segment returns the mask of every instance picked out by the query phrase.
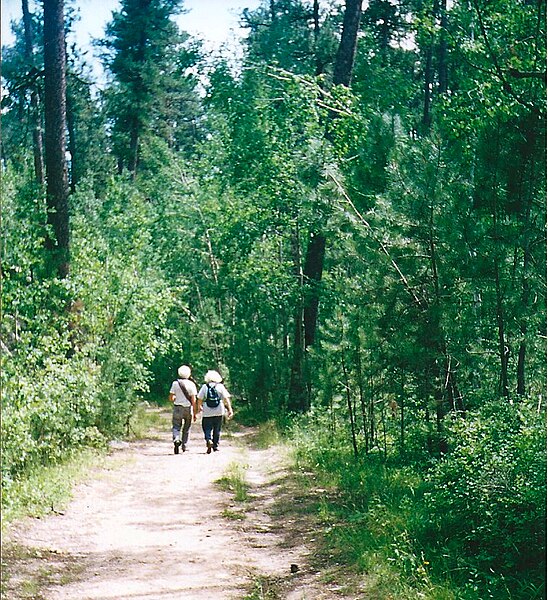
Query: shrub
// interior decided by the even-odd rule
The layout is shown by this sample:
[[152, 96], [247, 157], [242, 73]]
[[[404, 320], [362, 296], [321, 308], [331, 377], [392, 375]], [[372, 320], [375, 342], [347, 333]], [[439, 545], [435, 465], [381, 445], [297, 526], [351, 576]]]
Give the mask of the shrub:
[[428, 512], [423, 514], [422, 535], [425, 541], [452, 548], [454, 554], [460, 556], [455, 567], [467, 566], [466, 572], [477, 571], [521, 578], [527, 573], [540, 578], [545, 571], [546, 533], [546, 433], [543, 415], [538, 414], [525, 406], [518, 408], [505, 402], [491, 402], [476, 415], [454, 421], [452, 428], [453, 449], [431, 469], [426, 478], [428, 489], [424, 497]]

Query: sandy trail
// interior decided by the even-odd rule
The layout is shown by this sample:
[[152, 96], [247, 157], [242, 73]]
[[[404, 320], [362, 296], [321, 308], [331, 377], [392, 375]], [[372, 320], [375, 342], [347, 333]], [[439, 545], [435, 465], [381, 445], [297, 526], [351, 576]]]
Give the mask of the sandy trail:
[[[88, 480], [76, 487], [73, 499], [63, 514], [53, 514], [43, 519], [27, 519], [10, 528], [7, 542], [26, 549], [27, 555], [16, 570], [11, 564], [7, 598], [33, 598], [47, 600], [128, 600], [269, 598], [304, 599], [335, 598], [333, 592], [311, 580], [317, 578], [306, 567], [309, 551], [307, 540], [314, 537], [303, 511], [296, 515], [291, 509], [294, 500], [285, 485], [287, 472], [279, 448], [257, 449], [247, 443], [252, 431], [246, 430], [230, 435], [223, 431], [220, 452], [206, 455], [199, 422], [192, 426], [188, 452], [174, 456], [169, 433], [169, 416], [166, 412], [166, 428], [149, 439], [128, 444], [109, 455], [105, 467], [91, 474]], [[232, 492], [224, 491], [214, 482], [228, 473], [235, 463], [244, 466], [251, 500], [244, 505], [235, 502]], [[34, 595], [23, 595], [22, 590], [33, 569], [40, 588]], [[249, 596], [251, 590], [259, 588], [263, 584], [262, 595]], [[291, 564], [299, 565], [298, 573], [291, 573]]]

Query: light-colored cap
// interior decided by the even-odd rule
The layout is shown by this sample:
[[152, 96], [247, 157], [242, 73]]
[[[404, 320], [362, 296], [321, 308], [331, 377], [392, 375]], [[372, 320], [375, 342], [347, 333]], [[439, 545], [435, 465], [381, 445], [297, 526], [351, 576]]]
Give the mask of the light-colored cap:
[[183, 379], [187, 379], [191, 376], [191, 371], [190, 367], [186, 365], [183, 365], [179, 367], [178, 372], [178, 376]]
[[220, 374], [216, 371], [214, 370], [209, 370], [205, 375], [204, 379], [206, 383], [220, 383], [222, 382], [222, 378]]

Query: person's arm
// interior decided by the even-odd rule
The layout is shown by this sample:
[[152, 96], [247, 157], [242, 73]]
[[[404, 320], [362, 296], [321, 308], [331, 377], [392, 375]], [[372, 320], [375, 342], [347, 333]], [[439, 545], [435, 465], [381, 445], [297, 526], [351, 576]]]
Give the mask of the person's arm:
[[230, 396], [227, 396], [223, 398], [223, 401], [228, 411], [228, 417], [230, 420], [233, 416], [233, 411], [230, 399]]
[[201, 388], [196, 397], [196, 414], [199, 413], [202, 409], [202, 394], [203, 396], [202, 388]]
[[170, 392], [168, 398], [168, 399], [170, 402], [174, 402], [176, 397], [174, 393]]
[[192, 395], [190, 397], [191, 407], [192, 405], [193, 420], [196, 421], [197, 409], [197, 407], [196, 396]]

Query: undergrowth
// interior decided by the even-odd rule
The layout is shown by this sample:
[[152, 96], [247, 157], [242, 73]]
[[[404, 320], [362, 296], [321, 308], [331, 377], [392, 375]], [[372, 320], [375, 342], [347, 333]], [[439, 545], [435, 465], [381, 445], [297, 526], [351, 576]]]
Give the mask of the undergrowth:
[[[501, 424], [493, 423], [496, 414], [491, 411], [489, 420], [480, 415], [458, 423], [458, 441], [447, 456], [425, 463], [411, 463], [396, 455], [372, 452], [355, 457], [351, 443], [342, 427], [338, 435], [332, 435], [319, 416], [300, 417], [292, 435], [294, 461], [302, 485], [325, 489], [318, 515], [323, 524], [322, 549], [331, 562], [353, 570], [363, 579], [360, 587], [379, 600], [422, 598], [429, 600], [530, 600], [543, 598], [546, 590], [543, 566], [545, 525], [544, 520], [545, 466], [541, 435], [537, 435], [538, 419], [529, 420], [525, 413], [503, 436], [504, 423], [509, 424], [509, 417], [503, 415]], [[512, 544], [523, 544], [523, 548], [512, 550]], [[498, 439], [491, 437], [490, 431], [498, 432]]]
[[39, 517], [52, 512], [62, 512], [71, 497], [74, 485], [88, 477], [91, 469], [99, 467], [103, 462], [105, 451], [97, 448], [83, 448], [74, 451], [63, 461], [56, 465], [39, 467], [28, 472], [26, 476], [14, 482], [8, 490], [4, 490], [2, 501], [2, 528], [11, 522], [24, 516]]

